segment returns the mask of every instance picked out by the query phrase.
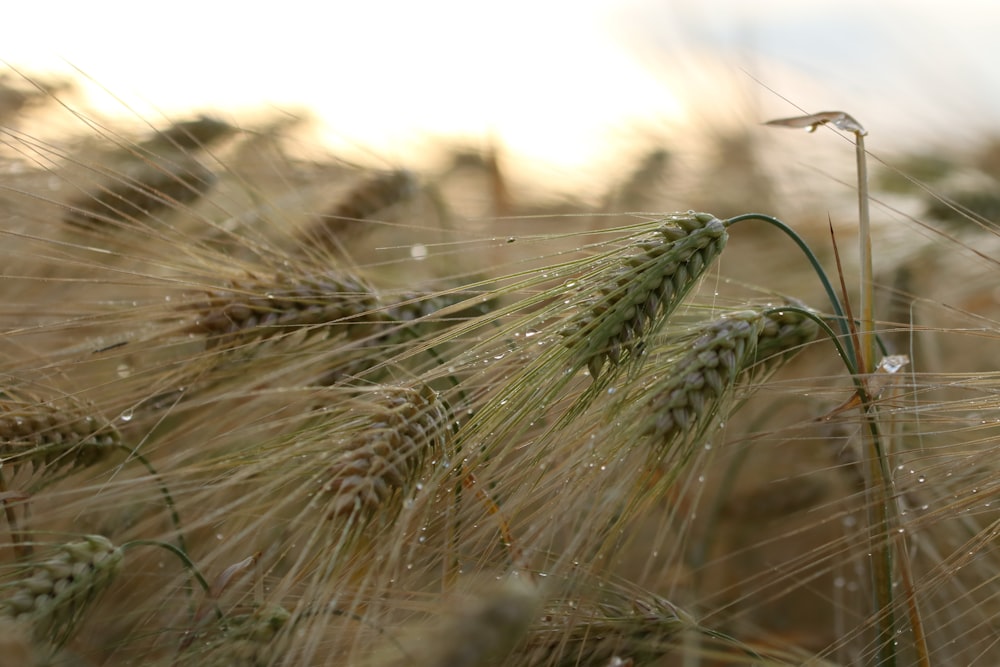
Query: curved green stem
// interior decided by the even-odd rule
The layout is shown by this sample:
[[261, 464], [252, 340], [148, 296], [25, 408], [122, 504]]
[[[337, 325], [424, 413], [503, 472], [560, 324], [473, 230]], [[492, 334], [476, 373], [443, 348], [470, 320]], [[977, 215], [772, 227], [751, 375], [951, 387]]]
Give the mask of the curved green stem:
[[854, 357], [853, 343], [851, 342], [845, 314], [838, 296], [819, 261], [807, 243], [787, 224], [772, 216], [758, 213], [747, 213], [730, 218], [723, 223], [729, 226], [745, 220], [759, 220], [767, 223], [777, 228], [791, 238], [802, 251], [817, 274], [826, 292], [827, 296], [836, 315], [841, 331], [841, 335], [847, 342], [850, 358]]
[[207, 595], [210, 593], [210, 585], [187, 554], [187, 553], [175, 545], [157, 540], [137, 539], [125, 543], [120, 547], [124, 550], [138, 546], [155, 546], [166, 550], [172, 553], [180, 559], [185, 567], [191, 574]]
[[187, 549], [183, 536], [179, 514], [176, 509], [176, 505], [166, 485], [156, 470], [148, 459], [143, 455], [124, 444], [119, 444], [118, 447], [128, 452], [130, 458], [134, 458], [142, 464], [157, 482], [165, 503], [171, 516], [172, 521], [176, 530], [176, 535], [177, 545], [180, 550], [186, 553]]

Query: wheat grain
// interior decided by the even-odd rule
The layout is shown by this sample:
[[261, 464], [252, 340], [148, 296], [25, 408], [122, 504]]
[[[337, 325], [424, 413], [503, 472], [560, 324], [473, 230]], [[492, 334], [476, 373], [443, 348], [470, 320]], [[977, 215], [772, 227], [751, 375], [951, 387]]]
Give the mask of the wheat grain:
[[8, 593], [0, 602], [0, 614], [30, 624], [35, 641], [58, 647], [68, 640], [85, 610], [113, 579], [122, 566], [124, 552], [101, 535], [89, 535], [80, 541], [61, 544], [50, 559], [32, 565], [31, 574], [7, 584]]
[[581, 312], [571, 318], [562, 331], [567, 346], [576, 350], [580, 364], [588, 367], [593, 377], [597, 378], [606, 361], [614, 366], [637, 351], [645, 337], [657, 330], [724, 248], [728, 237], [724, 223], [708, 213], [692, 213], [672, 215], [658, 230], [639, 238], [629, 249], [626, 257], [616, 257], [585, 280], [595, 286], [595, 293], [581, 307]]
[[121, 438], [116, 428], [105, 420], [85, 412], [82, 407], [69, 399], [47, 402], [17, 398], [10, 391], [0, 398], [0, 455], [4, 463], [32, 462], [36, 465], [68, 465], [83, 467], [98, 463], [113, 449], [121, 443]]
[[375, 414], [370, 415], [368, 426], [340, 446], [341, 452], [329, 468], [322, 489], [328, 509], [327, 517], [359, 515], [369, 516], [377, 512], [392, 517], [403, 497], [409, 494], [419, 478], [424, 460], [428, 452], [445, 452], [451, 418], [449, 408], [429, 387], [388, 387], [381, 391]]

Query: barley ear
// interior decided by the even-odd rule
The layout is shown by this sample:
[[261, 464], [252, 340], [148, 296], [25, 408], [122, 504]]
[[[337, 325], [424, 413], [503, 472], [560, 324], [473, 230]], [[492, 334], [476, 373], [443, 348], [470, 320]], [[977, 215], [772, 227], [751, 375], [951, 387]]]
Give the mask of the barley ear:
[[445, 451], [451, 420], [449, 407], [428, 386], [385, 388], [378, 397], [376, 410], [369, 418], [369, 426], [337, 445], [339, 452], [326, 474], [321, 496], [325, 498], [328, 518], [353, 516], [364, 519], [378, 514], [392, 519], [400, 508], [403, 497], [411, 492], [418, 480], [428, 453]]
[[30, 574], [7, 585], [8, 593], [0, 602], [0, 615], [30, 624], [35, 641], [59, 648], [72, 636], [76, 626], [88, 607], [111, 582], [119, 571], [123, 561], [123, 550], [100, 535], [90, 535], [79, 541], [60, 545], [50, 559], [33, 564]]
[[187, 329], [188, 333], [208, 335], [211, 345], [229, 345], [279, 336], [297, 330], [331, 333], [342, 331], [353, 332], [358, 325], [371, 320], [384, 319], [379, 313], [381, 303], [374, 289], [360, 278], [344, 272], [330, 271], [321, 274], [279, 274], [269, 279], [253, 277], [231, 283], [212, 292], [208, 299], [184, 306], [185, 310], [196, 309], [198, 313], [195, 322]]
[[624, 256], [615, 258], [586, 278], [596, 292], [562, 330], [566, 345], [575, 351], [580, 365], [587, 366], [594, 378], [598, 377], [606, 363], [613, 367], [636, 353], [650, 334], [655, 333], [722, 251], [728, 238], [725, 224], [710, 214], [690, 212], [669, 217], [660, 228], [637, 239]]
[[665, 446], [681, 438], [697, 438], [703, 433], [737, 384], [747, 380], [753, 370], [759, 383], [762, 374], [771, 373], [793, 356], [803, 344], [815, 338], [820, 327], [803, 313], [796, 310], [772, 309], [764, 312], [748, 311], [734, 313], [708, 324], [705, 330], [667, 373], [666, 380], [656, 387], [646, 404], [647, 416], [643, 432]]
[[99, 417], [87, 413], [81, 406], [67, 400], [54, 402], [26, 399], [6, 391], [0, 399], [0, 457], [6, 462], [16, 464], [30, 461], [36, 465], [70, 465], [74, 467], [85, 467], [99, 462], [121, 443], [120, 433], [114, 427]]
[[291, 613], [281, 606], [269, 606], [226, 619], [216, 627], [216, 631], [210, 634], [202, 633], [183, 651], [174, 664], [178, 666], [223, 667], [267, 665], [274, 664], [277, 649], [274, 640], [291, 618]]

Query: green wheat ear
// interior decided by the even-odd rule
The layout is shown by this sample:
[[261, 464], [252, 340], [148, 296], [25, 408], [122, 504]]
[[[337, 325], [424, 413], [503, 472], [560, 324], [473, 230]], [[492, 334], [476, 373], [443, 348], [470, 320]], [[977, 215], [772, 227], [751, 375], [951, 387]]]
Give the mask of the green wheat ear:
[[641, 433], [651, 439], [665, 455], [676, 442], [683, 440], [695, 440], [701, 437], [739, 384], [752, 378], [757, 382], [793, 356], [803, 344], [815, 338], [820, 328], [814, 321], [798, 310], [769, 309], [764, 311], [740, 311], [703, 325], [702, 331], [683, 355], [663, 369], [664, 379], [653, 383], [649, 389], [642, 412], [637, 418]]
[[704, 272], [721, 253], [728, 239], [725, 223], [709, 214], [691, 212], [669, 216], [660, 228], [637, 239], [622, 256], [615, 257], [583, 279], [594, 286], [594, 293], [582, 304], [580, 312], [571, 318], [562, 330], [566, 346], [573, 350], [577, 363], [587, 366], [594, 378], [598, 377], [606, 363], [616, 367], [626, 358], [634, 355], [648, 336], [657, 330], [697, 282]]
[[96, 597], [105, 590], [120, 570], [123, 562], [124, 551], [102, 536], [90, 535], [79, 541], [60, 545], [49, 559], [34, 563], [29, 574], [8, 584], [6, 597], [0, 600], [0, 614], [30, 625], [32, 636], [36, 642], [58, 648], [71, 637], [77, 624]]

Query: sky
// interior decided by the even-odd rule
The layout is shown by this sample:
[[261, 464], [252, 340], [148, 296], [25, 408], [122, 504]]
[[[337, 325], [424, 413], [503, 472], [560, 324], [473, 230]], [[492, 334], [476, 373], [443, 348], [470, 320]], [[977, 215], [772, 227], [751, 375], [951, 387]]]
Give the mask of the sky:
[[918, 134], [937, 136], [952, 132], [968, 137], [1000, 116], [1000, 3], [993, 0], [843, 0], [834, 3], [803, 0], [507, 0], [501, 4], [451, 0], [284, 1], [275, 3], [176, 0], [170, 3], [47, 1], [6, 8], [0, 60], [32, 73], [82, 71], [110, 93], [93, 88], [90, 102], [106, 113], [126, 113], [124, 105], [146, 118], [186, 115], [196, 111], [259, 109], [314, 113], [323, 139], [334, 151], [353, 150], [404, 163], [416, 160], [442, 137], [499, 142], [514, 157], [539, 169], [566, 176], [593, 168], [623, 146], [649, 136], [681, 136], [707, 126], [752, 123], [805, 110], [847, 109], [888, 145]]

